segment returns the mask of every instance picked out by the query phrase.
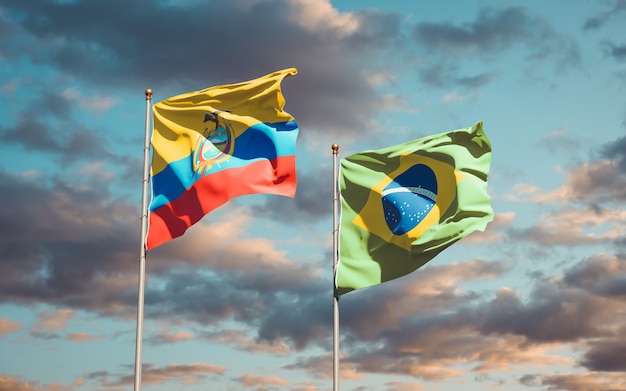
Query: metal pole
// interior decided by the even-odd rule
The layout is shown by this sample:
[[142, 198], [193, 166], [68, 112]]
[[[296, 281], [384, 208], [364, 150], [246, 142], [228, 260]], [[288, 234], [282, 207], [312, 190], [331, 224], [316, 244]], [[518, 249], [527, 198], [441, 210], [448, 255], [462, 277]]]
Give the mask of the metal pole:
[[145, 131], [144, 146], [143, 181], [142, 199], [141, 222], [140, 245], [139, 277], [138, 284], [138, 297], [137, 318], [136, 339], [134, 391], [140, 391], [141, 387], [142, 363], [142, 339], [144, 308], [144, 289], [145, 281], [146, 239], [148, 227], [148, 203], [149, 181], [149, 160], [150, 138], [150, 117], [152, 94], [152, 89], [145, 89], [146, 103]]
[[339, 144], [332, 144], [333, 156], [333, 237], [333, 320], [334, 318], [333, 327], [333, 391], [339, 391], [339, 303], [339, 297], [336, 284], [336, 280], [338, 263], [338, 206], [339, 200], [338, 195], [339, 189], [337, 165]]

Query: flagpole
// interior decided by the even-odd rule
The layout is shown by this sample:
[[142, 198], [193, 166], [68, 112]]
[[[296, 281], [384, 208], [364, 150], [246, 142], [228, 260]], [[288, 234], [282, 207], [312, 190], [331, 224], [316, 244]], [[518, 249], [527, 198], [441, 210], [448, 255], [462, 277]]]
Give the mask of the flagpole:
[[339, 296], [336, 284], [336, 280], [338, 263], [338, 216], [339, 202], [338, 193], [339, 189], [337, 163], [339, 146], [338, 144], [332, 144], [333, 158], [333, 239], [333, 327], [333, 391], [339, 391], [339, 303]]
[[142, 338], [144, 311], [144, 288], [145, 282], [146, 238], [148, 227], [148, 202], [149, 180], [149, 159], [150, 137], [150, 114], [152, 95], [152, 89], [145, 89], [146, 103], [145, 129], [144, 146], [143, 179], [142, 200], [141, 221], [140, 244], [139, 278], [138, 283], [138, 296], [137, 317], [136, 340], [135, 365], [134, 391], [140, 391], [141, 387], [142, 363]]

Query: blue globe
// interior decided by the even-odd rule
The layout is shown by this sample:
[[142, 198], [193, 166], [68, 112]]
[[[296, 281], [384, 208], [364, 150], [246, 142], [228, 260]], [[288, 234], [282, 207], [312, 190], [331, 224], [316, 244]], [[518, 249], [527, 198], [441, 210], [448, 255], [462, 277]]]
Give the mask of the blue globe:
[[382, 202], [385, 220], [390, 230], [396, 235], [403, 235], [415, 228], [426, 216], [432, 209], [436, 202], [438, 185], [435, 174], [431, 168], [423, 164], [416, 164], [399, 175], [383, 190], [382, 197]]

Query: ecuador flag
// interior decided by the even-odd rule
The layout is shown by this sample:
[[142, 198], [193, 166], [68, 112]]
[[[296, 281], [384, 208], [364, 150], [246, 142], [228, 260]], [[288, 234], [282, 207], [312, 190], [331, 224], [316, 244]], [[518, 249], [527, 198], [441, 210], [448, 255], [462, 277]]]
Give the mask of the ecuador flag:
[[487, 191], [487, 180], [491, 159], [491, 145], [483, 130], [482, 121], [470, 127], [435, 135], [379, 150], [362, 152], [342, 159], [340, 180], [341, 202], [341, 213], [339, 249], [339, 261], [335, 283], [339, 294], [391, 280], [412, 272], [426, 263], [452, 244], [475, 230], [483, 230], [494, 217]]
[[296, 188], [295, 152], [299, 127], [294, 118], [283, 110], [285, 100], [281, 91], [281, 83], [284, 78], [297, 73], [295, 68], [275, 72], [251, 81], [213, 87], [172, 97], [153, 105], [154, 129], [152, 140], [153, 154], [151, 172], [152, 193], [146, 249], [151, 249], [181, 235], [207, 213], [235, 197], [257, 193], [268, 193], [294, 197]]

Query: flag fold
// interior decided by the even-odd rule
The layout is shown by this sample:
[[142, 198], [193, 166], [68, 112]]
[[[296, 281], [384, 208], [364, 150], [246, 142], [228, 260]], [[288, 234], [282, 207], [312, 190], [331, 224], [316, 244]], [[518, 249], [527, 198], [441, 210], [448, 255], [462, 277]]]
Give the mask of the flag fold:
[[401, 277], [416, 270], [455, 242], [476, 230], [483, 230], [494, 217], [487, 189], [487, 181], [491, 160], [491, 145], [483, 130], [483, 122], [478, 122], [471, 127], [434, 135], [383, 149], [358, 153], [341, 160], [340, 176], [341, 212], [339, 235], [339, 263], [335, 278], [336, 289], [341, 294]]
[[295, 118], [283, 110], [285, 102], [281, 89], [281, 83], [284, 78], [296, 74], [297, 70], [293, 68], [275, 72], [251, 81], [217, 86], [172, 97], [153, 105], [154, 131], [152, 136], [151, 199], [149, 210], [149, 228], [146, 241], [146, 249], [152, 249], [182, 234], [206, 214], [233, 198], [247, 194], [264, 193], [294, 197], [296, 188], [295, 151], [299, 128]]

